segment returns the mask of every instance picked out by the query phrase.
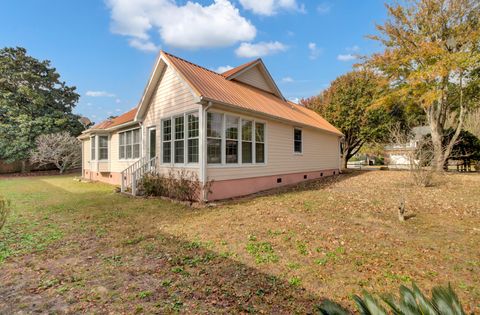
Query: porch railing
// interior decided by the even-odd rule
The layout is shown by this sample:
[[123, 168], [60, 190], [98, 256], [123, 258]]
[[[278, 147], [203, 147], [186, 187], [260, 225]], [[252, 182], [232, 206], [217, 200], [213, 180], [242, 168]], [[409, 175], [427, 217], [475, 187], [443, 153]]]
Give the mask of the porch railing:
[[140, 159], [121, 172], [121, 192], [127, 192], [129, 188], [132, 195], [136, 197], [138, 190], [138, 184], [145, 174], [151, 172], [155, 173], [157, 171], [158, 157], [156, 156], [152, 158], [144, 157]]

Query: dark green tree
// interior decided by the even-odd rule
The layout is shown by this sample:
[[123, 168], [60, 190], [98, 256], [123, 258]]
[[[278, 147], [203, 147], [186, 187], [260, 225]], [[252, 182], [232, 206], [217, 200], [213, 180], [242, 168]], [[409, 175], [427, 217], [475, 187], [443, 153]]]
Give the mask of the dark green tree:
[[53, 68], [48, 60], [40, 61], [28, 55], [26, 49], [18, 47], [0, 49], [0, 160], [6, 160], [7, 162], [28, 160], [31, 151], [34, 147], [36, 137], [43, 134], [67, 131], [76, 137], [84, 128], [78, 120], [80, 117], [72, 112], [79, 98], [75, 87], [67, 86], [65, 82], [61, 81], [59, 73]]

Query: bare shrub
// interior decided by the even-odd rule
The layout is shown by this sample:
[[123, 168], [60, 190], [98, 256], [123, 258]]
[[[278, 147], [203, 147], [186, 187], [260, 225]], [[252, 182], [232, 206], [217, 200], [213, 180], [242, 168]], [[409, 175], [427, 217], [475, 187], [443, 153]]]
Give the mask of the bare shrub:
[[204, 185], [199, 181], [197, 173], [183, 169], [175, 170], [177, 169], [169, 169], [168, 174], [150, 173], [145, 175], [140, 184], [145, 194], [149, 196], [161, 196], [192, 203], [202, 199], [201, 196], [202, 191], [205, 191], [207, 194], [211, 192], [212, 181], [209, 181]]
[[433, 176], [434, 172], [431, 167], [431, 163], [434, 157], [434, 151], [432, 142], [430, 137], [422, 137], [419, 139], [412, 139], [412, 134], [404, 130], [398, 124], [390, 129], [391, 143], [402, 152], [408, 160], [408, 168], [415, 185], [423, 187], [427, 187], [433, 185]]
[[8, 216], [10, 212], [10, 201], [0, 196], [0, 230], [2, 229], [6, 222]]
[[80, 166], [81, 160], [81, 142], [67, 132], [61, 132], [50, 134], [40, 135], [36, 140], [36, 149], [31, 152], [31, 162], [41, 166], [50, 164], [54, 164], [59, 170], [61, 174], [66, 170]]

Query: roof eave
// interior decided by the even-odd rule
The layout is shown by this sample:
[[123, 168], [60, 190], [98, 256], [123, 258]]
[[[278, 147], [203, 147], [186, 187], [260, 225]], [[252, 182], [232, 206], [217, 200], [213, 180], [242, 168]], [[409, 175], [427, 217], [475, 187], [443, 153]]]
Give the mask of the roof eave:
[[317, 127], [307, 124], [302, 123], [295, 121], [272, 115], [266, 113], [245, 108], [237, 105], [224, 102], [209, 98], [205, 97], [201, 97], [201, 101], [206, 102], [210, 102], [215, 103], [220, 105], [237, 109], [240, 111], [244, 111], [261, 116], [267, 117], [273, 120], [276, 120], [300, 126], [311, 128], [340, 137], [345, 136], [340, 132], [335, 132], [322, 128]]

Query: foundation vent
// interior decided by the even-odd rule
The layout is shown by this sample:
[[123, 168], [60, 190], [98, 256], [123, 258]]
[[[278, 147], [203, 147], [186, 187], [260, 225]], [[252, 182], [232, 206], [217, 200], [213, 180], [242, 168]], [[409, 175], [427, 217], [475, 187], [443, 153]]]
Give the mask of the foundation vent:
[[306, 178], [309, 176], [305, 175], [303, 177], [304, 179], [308, 179]]
[[282, 178], [277, 178], [277, 183], [282, 183]]
[[323, 173], [324, 172], [320, 173], [320, 177], [323, 177]]

